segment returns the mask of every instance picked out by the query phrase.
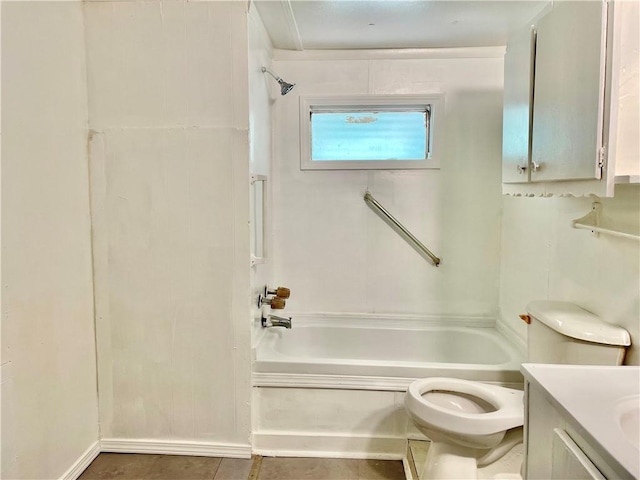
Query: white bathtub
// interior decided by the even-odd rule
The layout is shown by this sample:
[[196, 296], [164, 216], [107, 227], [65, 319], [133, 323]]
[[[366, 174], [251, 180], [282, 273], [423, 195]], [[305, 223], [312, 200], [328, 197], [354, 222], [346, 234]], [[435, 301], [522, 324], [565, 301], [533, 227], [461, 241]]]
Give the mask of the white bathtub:
[[435, 325], [433, 321], [426, 327], [424, 321], [391, 320], [387, 319], [371, 321], [350, 318], [306, 319], [296, 322], [295, 316], [292, 330], [269, 328], [256, 347], [253, 380], [255, 386], [277, 386], [387, 390], [404, 391], [410, 382], [417, 378], [444, 376], [511, 385], [523, 383], [519, 370], [524, 354], [488, 322], [467, 321], [466, 325], [479, 323], [487, 326], [462, 326], [465, 322], [458, 320], [454, 326]]

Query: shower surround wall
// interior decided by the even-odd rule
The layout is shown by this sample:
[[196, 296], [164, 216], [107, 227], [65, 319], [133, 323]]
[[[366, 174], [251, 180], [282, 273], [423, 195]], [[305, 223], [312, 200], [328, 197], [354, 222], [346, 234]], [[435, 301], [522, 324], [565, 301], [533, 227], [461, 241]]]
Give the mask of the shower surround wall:
[[98, 412], [91, 262], [91, 248], [87, 150], [87, 109], [83, 15], [81, 2], [2, 2], [2, 284], [2, 364], [1, 373], [2, 407], [2, 465], [0, 477], [7, 479], [28, 478], [34, 479], [75, 478], [98, 451]]
[[[274, 70], [288, 81], [298, 83], [293, 91], [274, 105], [274, 203], [273, 210], [274, 278], [285, 279], [294, 293], [290, 302], [291, 310], [298, 312], [386, 313], [420, 315], [496, 317], [498, 306], [501, 195], [500, 191], [503, 61], [504, 48], [422, 51], [382, 51], [290, 52], [275, 50]], [[444, 122], [441, 169], [413, 171], [300, 171], [300, 158], [298, 102], [300, 95], [424, 94], [444, 93], [446, 113], [436, 121]], [[441, 267], [435, 268], [421, 257], [365, 205], [362, 197], [367, 189], [424, 244], [442, 259]]]
[[103, 449], [112, 450], [192, 453], [249, 457], [250, 410], [249, 197], [247, 30], [247, 2], [102, 1], [85, 3], [91, 139], [90, 156], [94, 245], [100, 422]]
[[[294, 332], [298, 313], [352, 313], [373, 323], [404, 314], [450, 320], [459, 315], [483, 325], [496, 318], [498, 306], [501, 188], [501, 159], [503, 48], [482, 49], [288, 52], [275, 49], [273, 70], [297, 87], [274, 103], [272, 243], [272, 276], [293, 289], [287, 310], [293, 313]], [[430, 94], [443, 93], [445, 98], [444, 133], [441, 170], [402, 171], [300, 171], [299, 95]], [[406, 452], [406, 436], [421, 438], [408, 421], [403, 406], [403, 392], [341, 389], [255, 387], [253, 403], [254, 413], [253, 448], [261, 454], [371, 458], [402, 458]], [[363, 202], [366, 189], [443, 261], [438, 269], [422, 258]], [[342, 316], [328, 316], [339, 322]]]

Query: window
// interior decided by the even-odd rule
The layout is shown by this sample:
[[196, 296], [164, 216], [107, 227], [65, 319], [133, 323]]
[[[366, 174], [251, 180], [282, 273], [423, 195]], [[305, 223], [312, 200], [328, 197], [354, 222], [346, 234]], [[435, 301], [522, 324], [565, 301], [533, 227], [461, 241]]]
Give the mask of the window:
[[442, 95], [416, 96], [395, 95], [391, 96], [342, 97], [300, 97], [301, 170], [331, 169], [422, 169], [439, 167], [436, 149], [438, 144], [443, 100]]

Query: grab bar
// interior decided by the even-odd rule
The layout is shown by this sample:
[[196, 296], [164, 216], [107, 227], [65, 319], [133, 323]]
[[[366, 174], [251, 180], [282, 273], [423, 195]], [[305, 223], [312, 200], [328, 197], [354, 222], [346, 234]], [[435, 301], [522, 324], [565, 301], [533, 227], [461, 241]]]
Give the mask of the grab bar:
[[423, 244], [379, 203], [367, 190], [364, 196], [364, 200], [379, 216], [393, 227], [397, 228], [399, 232], [411, 246], [424, 256], [428, 257], [437, 268], [442, 260], [434, 254]]

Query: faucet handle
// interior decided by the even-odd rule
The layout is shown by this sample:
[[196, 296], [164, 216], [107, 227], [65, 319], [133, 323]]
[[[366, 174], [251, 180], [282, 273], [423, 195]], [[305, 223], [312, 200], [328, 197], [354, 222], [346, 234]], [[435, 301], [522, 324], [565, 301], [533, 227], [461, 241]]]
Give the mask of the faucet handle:
[[284, 298], [276, 297], [271, 298], [267, 298], [262, 295], [259, 295], [258, 302], [258, 307], [261, 307], [265, 304], [269, 305], [273, 309], [284, 309], [286, 305], [286, 301]]
[[274, 295], [277, 297], [284, 299], [288, 299], [290, 296], [290, 289], [285, 287], [278, 287], [275, 289], [270, 290], [266, 285], [265, 287], [265, 296], [270, 295]]

